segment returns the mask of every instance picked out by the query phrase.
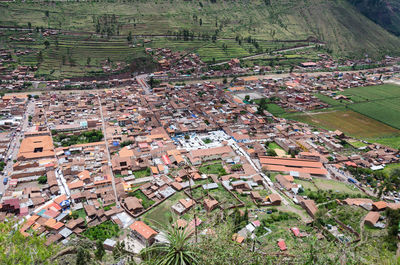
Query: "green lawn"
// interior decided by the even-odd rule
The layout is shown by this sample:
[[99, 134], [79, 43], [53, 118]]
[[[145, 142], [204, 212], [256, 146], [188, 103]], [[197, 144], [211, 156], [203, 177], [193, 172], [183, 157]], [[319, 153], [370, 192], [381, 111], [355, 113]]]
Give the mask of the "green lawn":
[[150, 168], [147, 168], [142, 170], [136, 171], [134, 171], [133, 174], [135, 177], [136, 178], [141, 178], [150, 176], [151, 174]]
[[214, 164], [210, 164], [201, 166], [199, 169], [200, 173], [205, 174], [218, 174], [224, 169], [221, 163], [216, 163]]
[[360, 141], [352, 141], [350, 142], [349, 143], [349, 144], [356, 148], [359, 148], [367, 146], [368, 145]]
[[272, 143], [269, 143], [268, 147], [271, 149], [278, 149], [282, 150], [284, 149], [274, 142], [270, 142]]

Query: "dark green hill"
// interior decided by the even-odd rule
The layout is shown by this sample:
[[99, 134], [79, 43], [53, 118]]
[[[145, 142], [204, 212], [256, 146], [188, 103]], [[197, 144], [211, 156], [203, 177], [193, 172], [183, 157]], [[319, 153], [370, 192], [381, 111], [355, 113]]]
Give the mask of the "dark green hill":
[[400, 37], [400, 0], [349, 0], [361, 13], [390, 32]]

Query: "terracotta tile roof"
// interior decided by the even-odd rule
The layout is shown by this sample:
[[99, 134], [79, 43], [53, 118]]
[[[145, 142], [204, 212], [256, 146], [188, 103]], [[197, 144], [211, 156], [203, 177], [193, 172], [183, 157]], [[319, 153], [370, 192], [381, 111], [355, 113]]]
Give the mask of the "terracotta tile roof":
[[366, 216], [365, 215], [364, 222], [369, 224], [371, 225], [375, 225], [378, 221], [380, 216], [380, 213], [378, 212], [371, 212], [373, 211], [369, 212]]
[[141, 221], [135, 221], [134, 223], [130, 225], [130, 228], [134, 231], [135, 231], [147, 240], [154, 236], [158, 234], [157, 232], [143, 222]]
[[384, 201], [377, 201], [379, 202], [374, 202], [372, 205], [374, 209], [374, 210], [378, 210], [378, 211], [386, 209], [386, 207], [389, 205]]

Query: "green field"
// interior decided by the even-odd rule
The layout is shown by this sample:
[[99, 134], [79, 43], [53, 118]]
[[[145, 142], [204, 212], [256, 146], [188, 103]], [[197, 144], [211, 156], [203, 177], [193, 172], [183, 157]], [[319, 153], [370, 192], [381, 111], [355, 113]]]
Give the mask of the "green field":
[[367, 116], [382, 122], [398, 129], [400, 129], [400, 120], [399, 116], [400, 110], [400, 86], [387, 84], [383, 85], [353, 88], [345, 90], [344, 92], [340, 93], [350, 98], [355, 103], [348, 106], [353, 110]]
[[351, 110], [332, 110], [330, 111], [304, 114], [300, 113], [298, 114], [290, 115], [289, 118], [312, 124], [316, 126], [331, 130], [335, 130], [337, 129], [344, 132], [344, 133], [357, 138], [369, 139], [373, 139], [387, 137], [395, 137], [400, 136], [400, 131], [387, 125]]

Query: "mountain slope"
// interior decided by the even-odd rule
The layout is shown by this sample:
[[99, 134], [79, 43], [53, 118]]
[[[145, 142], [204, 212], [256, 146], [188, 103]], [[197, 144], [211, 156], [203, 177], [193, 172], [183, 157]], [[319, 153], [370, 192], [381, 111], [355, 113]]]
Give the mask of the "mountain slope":
[[269, 40], [277, 39], [282, 40], [294, 40], [315, 37], [327, 43], [327, 47], [337, 54], [353, 56], [360, 56], [367, 53], [371, 56], [379, 56], [389, 53], [399, 53], [400, 39], [387, 31], [360, 13], [355, 7], [345, 0], [257, 0], [225, 1], [221, 0], [205, 1], [164, 0], [150, 1], [139, 0], [132, 2], [117, 2], [111, 4], [107, 2], [56, 2], [44, 4], [40, 3], [0, 3], [0, 26], [14, 26], [25, 27], [29, 22], [34, 27], [48, 27], [74, 31], [96, 32], [96, 21], [105, 17], [113, 17], [113, 25], [114, 29], [118, 28], [118, 33], [125, 36], [130, 32], [134, 34], [169, 34], [183, 29], [187, 29], [194, 32], [196, 37], [199, 34], [207, 34], [211, 36], [217, 31], [219, 37], [249, 36], [260, 39]]
[[380, 25], [387, 30], [400, 37], [400, 0], [349, 0], [349, 2], [355, 6], [360, 12], [373, 21]]

